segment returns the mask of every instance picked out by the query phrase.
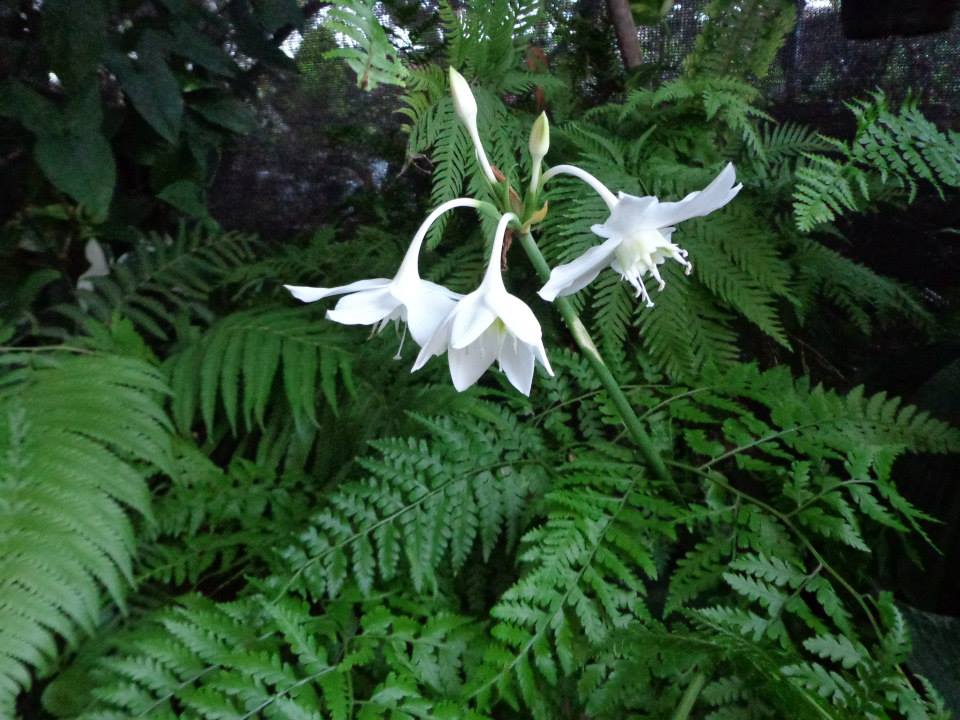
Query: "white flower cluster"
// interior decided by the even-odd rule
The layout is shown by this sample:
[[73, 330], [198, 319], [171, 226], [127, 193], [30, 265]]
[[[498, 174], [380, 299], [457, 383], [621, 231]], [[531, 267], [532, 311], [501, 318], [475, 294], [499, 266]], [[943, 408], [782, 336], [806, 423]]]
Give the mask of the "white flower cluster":
[[[285, 286], [299, 301], [310, 302], [336, 295], [344, 295], [326, 317], [344, 324], [372, 325], [378, 332], [391, 321], [405, 322], [413, 339], [421, 349], [412, 369], [416, 371], [434, 356], [446, 352], [454, 386], [461, 392], [475, 383], [495, 360], [515, 388], [529, 396], [536, 362], [553, 375], [543, 344], [540, 324], [528, 305], [507, 291], [501, 273], [501, 253], [509, 224], [522, 222], [513, 212], [505, 212], [499, 219], [485, 276], [477, 289], [464, 296], [419, 277], [418, 261], [421, 247], [429, 228], [444, 212], [461, 207], [480, 208], [486, 204], [466, 197], [444, 202], [429, 215], [417, 231], [394, 278], [367, 279], [334, 288]], [[709, 214], [727, 204], [741, 190], [730, 163], [704, 190], [691, 193], [678, 202], [660, 202], [655, 196], [639, 197], [623, 193], [615, 195], [591, 174], [573, 165], [559, 165], [540, 175], [541, 163], [549, 148], [549, 128], [545, 113], [535, 121], [530, 140], [533, 171], [530, 189], [535, 195], [546, 181], [562, 173], [574, 176], [589, 184], [607, 204], [610, 214], [606, 221], [591, 228], [603, 241], [573, 261], [554, 268], [539, 295], [547, 301], [575, 293], [593, 281], [607, 265], [629, 282], [648, 306], [653, 305], [643, 277], [651, 275], [662, 290], [665, 285], [657, 267], [670, 258], [692, 271], [686, 252], [670, 240], [676, 222]], [[491, 185], [499, 183], [484, 150], [477, 127], [477, 103], [465, 78], [451, 67], [450, 81], [454, 107], [472, 139], [480, 166]]]

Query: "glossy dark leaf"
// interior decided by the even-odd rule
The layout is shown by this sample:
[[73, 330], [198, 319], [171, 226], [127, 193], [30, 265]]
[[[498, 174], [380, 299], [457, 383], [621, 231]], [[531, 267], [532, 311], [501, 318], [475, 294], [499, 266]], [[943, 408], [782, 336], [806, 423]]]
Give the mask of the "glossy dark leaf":
[[256, 128], [256, 117], [250, 108], [241, 101], [232, 97], [223, 96], [218, 98], [205, 99], [191, 102], [190, 107], [202, 116], [205, 120], [238, 134], [246, 134]]
[[97, 131], [80, 134], [64, 132], [45, 135], [38, 138], [34, 151], [37, 163], [51, 183], [85, 207], [94, 218], [100, 220], [105, 218], [112, 198], [116, 175], [115, 162], [109, 142]]
[[66, 88], [71, 89], [84, 85], [95, 77], [98, 65], [106, 48], [108, 16], [105, 0], [87, 0], [81, 3], [74, 0], [46, 0], [43, 5], [43, 42], [48, 55], [51, 69], [59, 78]]
[[108, 66], [117, 75], [124, 91], [137, 111], [158, 134], [170, 143], [176, 142], [182, 121], [183, 105], [179, 83], [170, 70], [161, 51], [162, 39], [147, 33], [138, 47], [138, 56], [136, 60], [117, 52], [112, 53], [108, 59]]

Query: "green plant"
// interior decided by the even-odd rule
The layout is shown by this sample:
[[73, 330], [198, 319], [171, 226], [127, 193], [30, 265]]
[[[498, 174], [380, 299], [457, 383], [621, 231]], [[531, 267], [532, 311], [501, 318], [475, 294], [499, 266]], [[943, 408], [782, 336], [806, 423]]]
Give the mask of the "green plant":
[[[345, 59], [363, 87], [395, 101], [409, 132], [407, 162], [431, 169], [430, 206], [468, 192], [481, 215], [434, 223], [420, 258], [422, 276], [469, 294], [486, 274], [509, 283], [512, 309], [533, 308], [548, 355], [528, 397], [515, 375], [489, 371], [465, 393], [454, 392], [443, 361], [410, 373], [416, 341], [385, 331], [410, 308], [386, 291], [422, 209], [390, 213], [364, 195], [320, 230], [282, 243], [223, 232], [208, 217], [201, 193], [167, 194], [168, 183], [203, 181], [174, 160], [209, 136], [217, 97], [234, 107], [260, 63], [278, 61], [276, 43], [303, 15], [294, 2], [230, 2], [220, 14], [164, 0], [149, 23], [130, 15], [129, 37], [95, 11], [81, 18], [64, 2], [43, 3], [43, 71], [54, 67], [65, 88], [61, 98], [32, 67], [6, 88], [28, 103], [6, 113], [39, 174], [3, 228], [3, 259], [31, 259], [30, 267], [4, 267], [0, 363], [0, 715], [46, 718], [597, 718], [947, 719], [951, 711], [912, 661], [904, 617], [882, 571], [889, 549], [929, 542], [930, 515], [910, 498], [906, 457], [960, 452], [959, 430], [886, 392], [852, 382], [833, 388], [803, 353], [823, 316], [871, 352], [880, 327], [938, 320], [913, 289], [852, 258], [829, 222], [880, 197], [909, 203], [924, 181], [946, 194], [953, 186], [954, 135], [935, 130], [913, 105], [892, 114], [880, 97], [854, 104], [859, 134], [848, 144], [769, 118], [750, 79], [762, 75], [789, 22], [790, 8], [768, 2], [710, 4], [710, 20], [684, 76], [591, 106], [546, 64], [525, 62], [547, 27], [537, 3], [502, 1], [463, 9], [349, 1], [322, 15], [324, 42], [349, 38], [328, 60]], [[728, 207], [646, 240], [690, 250], [659, 266], [666, 286], [659, 292], [647, 265], [631, 265], [655, 304], [645, 308], [613, 264], [576, 294], [556, 298], [556, 317], [534, 295], [556, 268], [604, 242], [597, 232], [621, 200], [545, 169], [546, 184], [526, 182], [539, 160], [528, 155], [528, 127], [543, 102], [555, 109], [549, 160], [563, 157], [625, 194], [675, 200], [703, 187], [731, 159], [743, 190], [719, 184]], [[172, 203], [194, 222], [158, 233], [124, 224], [114, 181], [81, 187], [110, 210], [99, 214], [60, 181], [41, 148], [53, 142], [129, 160], [98, 118], [107, 96], [76, 94], [103, 61], [128, 101], [120, 116], [141, 149], [148, 128], [155, 157], [137, 170], [158, 175], [148, 198]], [[349, 298], [375, 332], [334, 325], [315, 307], [286, 306], [281, 283], [337, 285], [374, 277]], [[447, 64], [462, 68], [479, 107], [478, 125], [493, 167], [484, 166], [449, 94]], [[76, 290], [78, 242], [96, 238], [107, 250], [108, 271]], [[537, 344], [499, 327], [499, 354]], [[842, 363], [847, 348], [826, 344], [823, 363]], [[834, 178], [848, 178], [852, 201], [837, 200]], [[104, 3], [117, 19], [129, 17], [126, 3]], [[214, 146], [242, 128], [228, 122]], [[748, 48], [734, 40], [764, 28]], [[545, 116], [532, 145], [545, 146]], [[35, 122], [56, 124], [56, 142]], [[443, 35], [442, 53], [424, 40]]]

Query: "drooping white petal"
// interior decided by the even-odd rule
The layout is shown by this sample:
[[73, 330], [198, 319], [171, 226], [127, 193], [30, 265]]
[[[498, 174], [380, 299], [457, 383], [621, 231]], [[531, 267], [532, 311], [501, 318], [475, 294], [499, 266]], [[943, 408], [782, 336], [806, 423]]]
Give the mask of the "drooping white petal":
[[531, 347], [533, 351], [536, 359], [544, 368], [548, 375], [552, 377], [554, 374], [545, 350], [542, 340]]
[[489, 306], [505, 325], [507, 329], [523, 343], [531, 344], [541, 341], [541, 327], [534, 313], [525, 302], [503, 290], [499, 292], [491, 292], [486, 299]]
[[394, 293], [403, 303], [406, 309], [406, 319], [410, 333], [416, 343], [422, 347], [428, 342], [440, 325], [456, 305], [456, 294], [444, 287], [428, 281], [421, 281], [412, 289], [395, 289]]
[[732, 200], [742, 188], [741, 184], [735, 185], [735, 167], [729, 162], [716, 178], [704, 190], [691, 193], [678, 202], [662, 202], [647, 211], [644, 216], [647, 227], [662, 227], [675, 224], [692, 218], [705, 216], [724, 206]]
[[450, 348], [463, 349], [472, 343], [489, 328], [496, 318], [496, 314], [485, 301], [484, 292], [485, 287], [481, 286], [481, 288], [466, 296], [459, 302], [453, 313], [450, 341]]
[[443, 354], [449, 346], [450, 332], [453, 320], [453, 313], [451, 312], [440, 324], [434, 332], [423, 345], [411, 369], [412, 373], [423, 367], [430, 358]]
[[304, 302], [313, 302], [327, 297], [359, 291], [385, 287], [390, 284], [391, 280], [382, 278], [360, 280], [341, 286], [331, 288], [283, 285], [295, 298]]
[[374, 324], [387, 317], [402, 304], [391, 292], [388, 288], [356, 292], [340, 299], [334, 309], [327, 311], [327, 319], [347, 325], [364, 324]]
[[569, 295], [578, 291], [593, 281], [603, 268], [610, 264], [616, 250], [624, 239], [619, 236], [610, 238], [599, 245], [592, 247], [579, 257], [572, 261], [553, 268], [550, 277], [538, 293], [545, 301], [553, 301], [556, 297]]
[[451, 346], [448, 352], [448, 362], [452, 380], [455, 388], [461, 392], [472, 386], [483, 374], [496, 358], [499, 340], [499, 331], [494, 327], [490, 327], [474, 342], [462, 348], [455, 348]]
[[529, 345], [511, 337], [506, 337], [503, 342], [499, 354], [500, 365], [512, 385], [524, 395], [529, 396], [534, 372], [534, 349]]

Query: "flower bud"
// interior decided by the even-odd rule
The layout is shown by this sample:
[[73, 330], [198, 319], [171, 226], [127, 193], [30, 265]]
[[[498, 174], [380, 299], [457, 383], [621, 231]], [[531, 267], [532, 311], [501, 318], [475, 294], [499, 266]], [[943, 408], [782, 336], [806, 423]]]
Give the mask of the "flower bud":
[[466, 128], [474, 145], [478, 161], [487, 179], [491, 184], [496, 185], [498, 180], [488, 160], [480, 139], [477, 122], [478, 108], [475, 98], [466, 79], [454, 68], [449, 67], [449, 79], [455, 112]]
[[545, 112], [542, 112], [533, 123], [529, 140], [529, 148], [531, 155], [535, 162], [545, 157], [548, 152], [550, 138], [548, 117]]
[[476, 127], [478, 110], [477, 104], [469, 85], [465, 78], [455, 68], [449, 67], [449, 79], [453, 103], [456, 113], [468, 130]]

